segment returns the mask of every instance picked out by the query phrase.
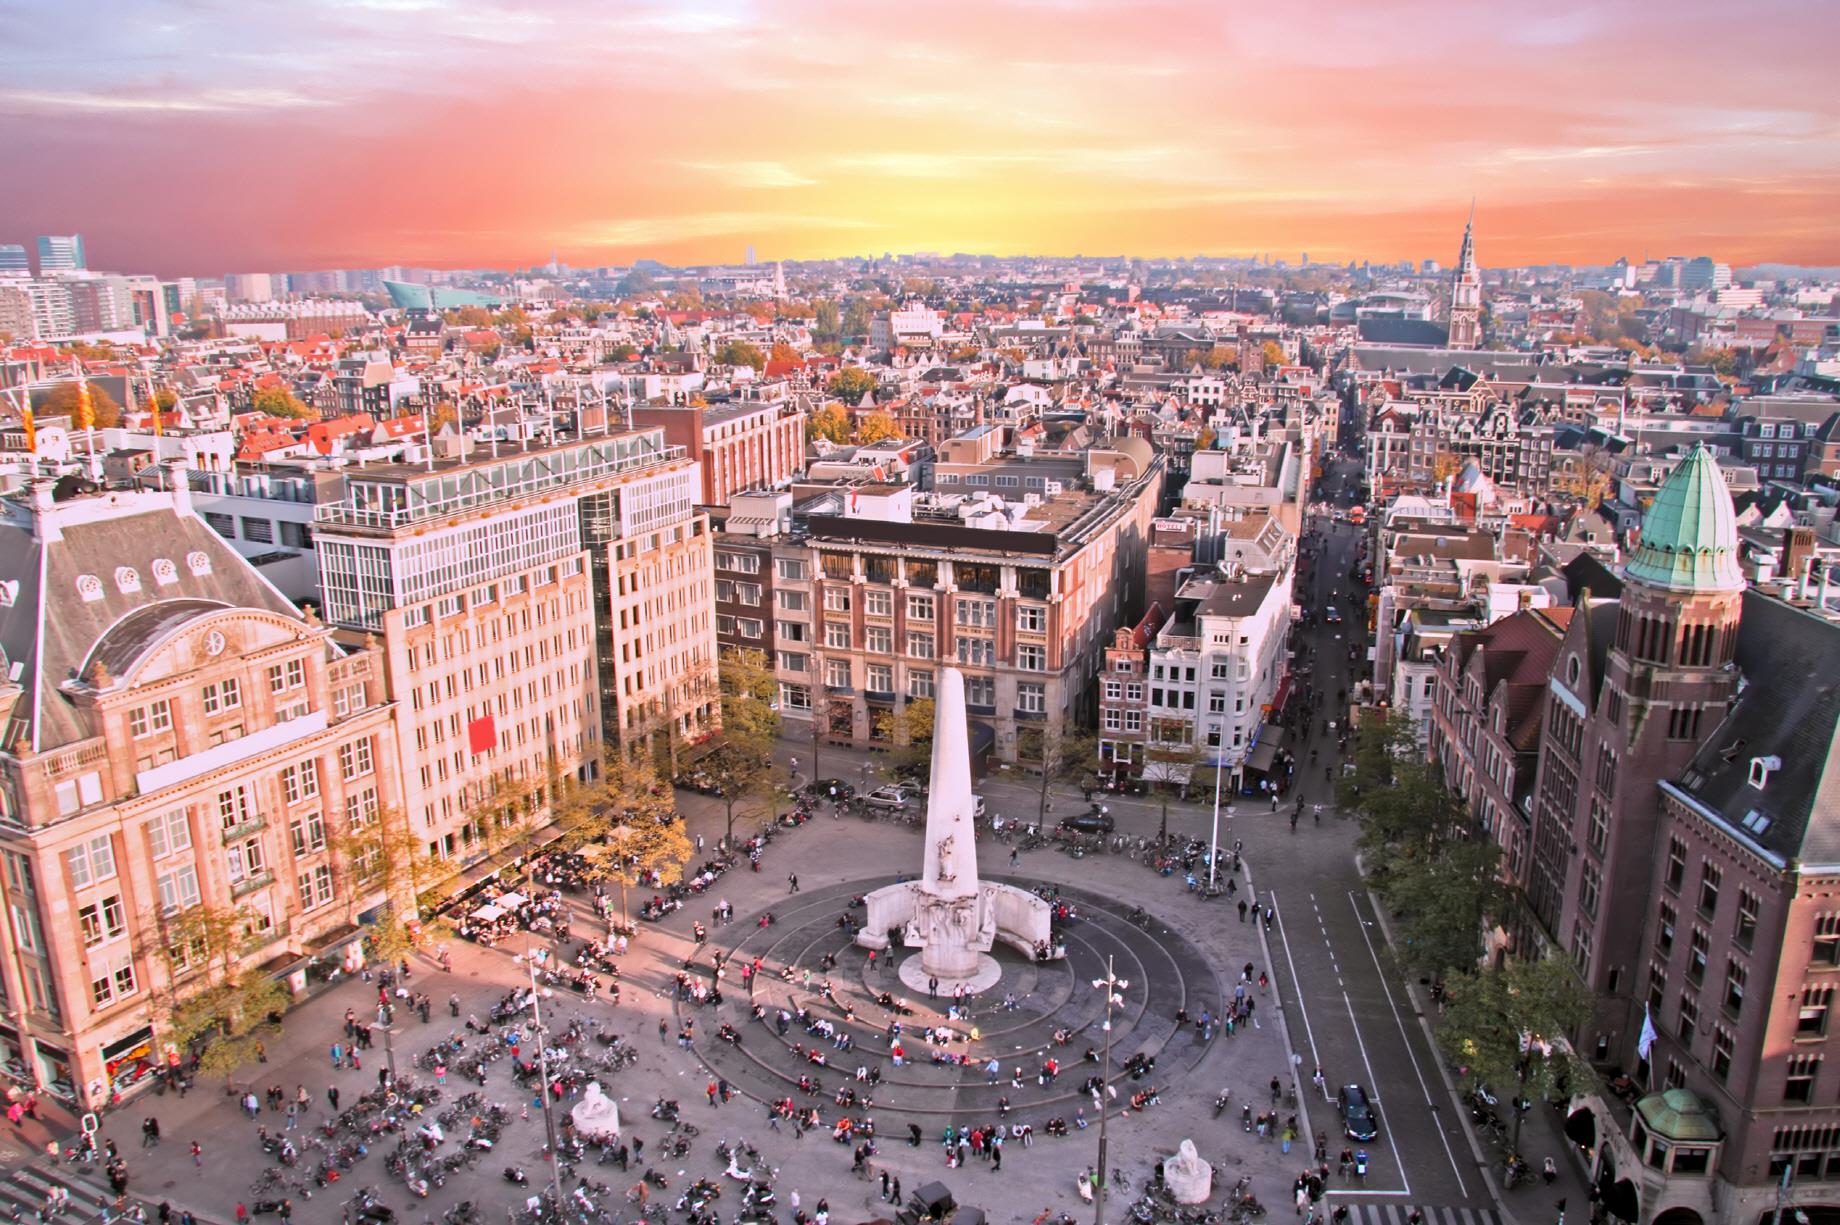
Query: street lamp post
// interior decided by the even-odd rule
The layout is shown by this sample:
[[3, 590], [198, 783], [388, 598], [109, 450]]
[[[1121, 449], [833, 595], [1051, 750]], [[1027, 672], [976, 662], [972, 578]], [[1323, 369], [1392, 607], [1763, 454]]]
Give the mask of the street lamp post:
[[540, 1003], [541, 995], [535, 975], [535, 959], [527, 956], [526, 961], [532, 992], [533, 1031], [536, 1041], [541, 1081], [539, 1093], [549, 1152], [549, 1164], [556, 1211], [560, 1214], [564, 1203], [559, 1174], [560, 1157], [551, 1103], [550, 1082], [547, 1069], [547, 1035], [542, 1023]]
[[383, 1028], [386, 1050], [386, 1065], [392, 1091], [394, 1088], [397, 1076], [393, 1045], [393, 1011], [390, 1005], [380, 1002], [377, 1011], [377, 1024]]
[[1222, 763], [1217, 756], [1215, 764], [1216, 772], [1216, 783], [1213, 807], [1211, 842], [1207, 883], [1210, 891], [1214, 886], [1219, 852], [1219, 828], [1222, 780], [1223, 776]]
[[1108, 1181], [1107, 1123], [1109, 1098], [1112, 1091], [1109, 1083], [1113, 1028], [1112, 1015], [1114, 1006], [1123, 1003], [1122, 991], [1128, 989], [1128, 982], [1115, 976], [1112, 957], [1108, 955], [1106, 978], [1092, 980], [1093, 987], [1104, 991], [1106, 996], [1104, 1029], [1105, 1035], [1099, 1102], [1098, 1166], [1094, 1183], [1095, 1225], [1104, 1225], [1105, 1193]]

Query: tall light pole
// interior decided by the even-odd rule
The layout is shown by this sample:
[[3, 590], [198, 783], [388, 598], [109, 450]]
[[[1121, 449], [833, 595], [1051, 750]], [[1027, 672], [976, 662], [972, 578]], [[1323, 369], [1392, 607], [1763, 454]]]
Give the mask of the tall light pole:
[[1210, 891], [1214, 886], [1218, 860], [1219, 846], [1219, 827], [1223, 771], [1221, 759], [1217, 755], [1215, 760], [1216, 778], [1211, 831], [1211, 848], [1209, 860], [1207, 884]]
[[1100, 1105], [1097, 1173], [1095, 1181], [1095, 1225], [1104, 1225], [1104, 1208], [1108, 1174], [1107, 1125], [1109, 1098], [1112, 1091], [1109, 1083], [1113, 1028], [1112, 1013], [1115, 1006], [1123, 1003], [1122, 991], [1128, 989], [1128, 982], [1115, 976], [1112, 956], [1107, 956], [1106, 978], [1092, 980], [1092, 988], [1105, 991], [1105, 1039], [1099, 1100]]
[[535, 975], [535, 959], [527, 954], [526, 963], [532, 991], [533, 1031], [537, 1041], [539, 1067], [541, 1079], [540, 1098], [549, 1152], [549, 1164], [556, 1211], [561, 1214], [564, 1202], [559, 1175], [560, 1158], [551, 1104], [550, 1080], [548, 1076], [546, 1051], [547, 1036], [542, 1023], [540, 1004], [541, 995]]
[[385, 1003], [380, 1003], [377, 1010], [377, 1024], [383, 1028], [386, 1048], [386, 1064], [390, 1080], [390, 1090], [394, 1091], [397, 1076], [393, 1045], [393, 1008]]

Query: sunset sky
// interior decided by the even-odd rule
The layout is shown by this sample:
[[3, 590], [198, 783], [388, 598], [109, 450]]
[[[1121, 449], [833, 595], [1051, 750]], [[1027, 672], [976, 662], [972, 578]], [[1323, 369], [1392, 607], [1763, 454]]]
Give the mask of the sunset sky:
[[571, 264], [738, 261], [751, 242], [764, 260], [907, 251], [1311, 256], [1313, 260], [1453, 258], [1472, 195], [1484, 265], [1707, 253], [1723, 260], [1840, 264], [1840, 97], [1831, 60], [1840, 43], [1840, 5], [1827, 0], [1720, 2], [1322, 0], [1309, 4], [1068, 0], [697, 0], [649, 5], [608, 0], [91, 0], [0, 0], [0, 242], [80, 230], [96, 267], [171, 275], [394, 264], [510, 266], [560, 257]]

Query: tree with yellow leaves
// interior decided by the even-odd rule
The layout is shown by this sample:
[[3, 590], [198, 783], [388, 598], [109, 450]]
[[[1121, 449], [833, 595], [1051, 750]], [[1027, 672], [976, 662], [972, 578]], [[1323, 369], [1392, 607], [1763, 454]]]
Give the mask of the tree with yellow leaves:
[[858, 421], [854, 439], [860, 444], [870, 445], [890, 439], [900, 437], [901, 432], [893, 416], [888, 412], [874, 411], [863, 415]]
[[839, 444], [847, 443], [851, 436], [851, 424], [849, 414], [841, 404], [830, 401], [810, 416], [807, 422], [807, 433], [810, 438], [823, 438]]

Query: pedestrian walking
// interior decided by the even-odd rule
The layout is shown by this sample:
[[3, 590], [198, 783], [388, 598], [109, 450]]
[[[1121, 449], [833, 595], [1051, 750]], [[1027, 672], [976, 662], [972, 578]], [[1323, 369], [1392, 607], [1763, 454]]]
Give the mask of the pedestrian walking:
[[450, 995], [449, 1003], [450, 1015], [456, 1018], [460, 1015], [460, 1001], [457, 993]]
[[935, 977], [929, 977], [928, 984], [928, 990], [929, 998], [937, 999], [938, 993], [938, 979]]
[[203, 1151], [199, 1142], [195, 1140], [190, 1143], [190, 1152], [195, 1168], [202, 1168], [202, 1155]]
[[1242, 924], [1245, 920], [1248, 907], [1246, 900], [1242, 898], [1237, 905], [1239, 920]]
[[893, 1181], [889, 1202], [898, 1205], [901, 1200], [901, 1184], [900, 1179], [897, 1175]]
[[796, 873], [789, 873], [788, 877], [789, 889], [789, 893], [797, 893], [799, 890], [798, 878]]
[[883, 1201], [887, 1200], [891, 1184], [891, 1173], [884, 1168], [881, 1173], [880, 1184], [881, 1182], [880, 1197]]
[[157, 1147], [160, 1141], [160, 1126], [156, 1117], [150, 1116], [142, 1123], [143, 1141], [143, 1148], [152, 1147]]
[[344, 1050], [340, 1043], [333, 1043], [329, 1050], [331, 1066], [334, 1071], [339, 1070], [343, 1062]]
[[331, 1109], [336, 1113], [339, 1108], [339, 1099], [340, 1095], [339, 1090], [336, 1086], [329, 1086], [326, 1092]]

